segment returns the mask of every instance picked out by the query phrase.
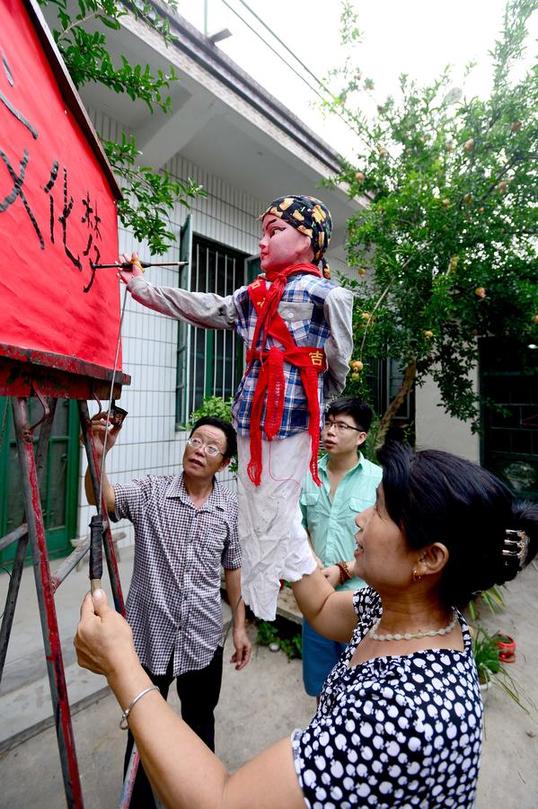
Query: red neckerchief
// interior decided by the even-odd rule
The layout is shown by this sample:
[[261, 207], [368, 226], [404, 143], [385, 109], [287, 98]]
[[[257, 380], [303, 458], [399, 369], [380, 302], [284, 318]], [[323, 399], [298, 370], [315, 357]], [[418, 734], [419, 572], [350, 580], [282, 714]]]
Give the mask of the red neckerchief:
[[[266, 280], [271, 281], [271, 287], [265, 296], [265, 302], [262, 309], [257, 311], [257, 319], [251, 346], [255, 349], [259, 347], [261, 351], [264, 349], [267, 335], [267, 326], [272, 322], [273, 318], [276, 313], [289, 277], [295, 274], [299, 273], [316, 275], [321, 278], [322, 274], [318, 267], [309, 263], [299, 263], [277, 272], [268, 271], [266, 274]], [[253, 282], [254, 285], [263, 279], [258, 279]], [[258, 347], [258, 341], [262, 343]]]
[[[284, 321], [277, 311], [288, 277], [297, 272], [305, 272], [322, 277], [320, 271], [311, 264], [297, 264], [273, 276], [271, 289], [267, 290], [264, 279], [258, 279], [248, 287], [249, 296], [258, 315], [251, 347], [246, 356], [249, 364], [259, 359], [261, 365], [252, 404], [250, 423], [250, 460], [247, 472], [254, 485], [260, 485], [262, 470], [262, 448], [261, 419], [264, 403], [266, 398], [265, 432], [268, 440], [272, 440], [280, 429], [284, 408], [285, 379], [283, 366], [285, 361], [298, 367], [306, 397], [309, 415], [308, 431], [311, 437], [311, 449], [310, 470], [315, 483], [321, 486], [318, 474], [317, 461], [319, 442], [319, 422], [320, 418], [317, 381], [318, 375], [326, 370], [325, 354], [322, 349], [314, 346], [297, 346]], [[275, 338], [282, 346], [265, 350], [267, 335]]]

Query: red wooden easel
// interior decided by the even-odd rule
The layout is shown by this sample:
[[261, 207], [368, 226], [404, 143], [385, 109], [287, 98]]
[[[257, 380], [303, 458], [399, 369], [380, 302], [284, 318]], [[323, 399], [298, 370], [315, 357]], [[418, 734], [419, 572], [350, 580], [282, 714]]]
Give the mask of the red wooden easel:
[[[119, 285], [114, 270], [94, 271], [101, 260], [113, 261], [118, 255], [117, 202], [122, 196], [98, 137], [83, 106], [36, 0], [0, 0], [0, 303], [0, 394], [11, 398], [26, 522], [0, 539], [0, 550], [17, 542], [16, 556], [0, 632], [0, 679], [5, 661], [27, 548], [31, 549], [55, 723], [68, 808], [84, 809], [54, 600], [55, 591], [89, 549], [89, 540], [76, 549], [52, 576], [49, 566], [40, 491], [54, 413], [59, 397], [78, 401], [83, 438], [94, 489], [99, 492], [97, 459], [90, 426], [87, 401], [118, 398], [129, 378], [121, 372]], [[103, 541], [116, 609], [124, 613], [123, 598], [106, 509], [101, 508], [104, 526]], [[29, 397], [38, 397], [43, 413], [36, 424], [29, 423]], [[34, 436], [39, 426], [39, 441], [34, 453]]]
[[[78, 399], [82, 435], [94, 488], [97, 492], [99, 472], [90, 424], [87, 400], [106, 398], [111, 394], [112, 371], [89, 366], [69, 358], [47, 356], [41, 352], [27, 351], [23, 361], [20, 349], [2, 345], [0, 349], [0, 394], [11, 398], [26, 517], [24, 524], [0, 539], [0, 551], [16, 541], [17, 548], [0, 631], [0, 681], [6, 656], [28, 544], [31, 551], [54, 716], [67, 804], [72, 809], [83, 809], [83, 802], [68, 699], [54, 597], [56, 590], [89, 550], [89, 538], [67, 557], [55, 574], [51, 574], [48, 558], [40, 493], [40, 482], [46, 462], [49, 437], [58, 398]], [[115, 606], [124, 615], [124, 604], [116, 558], [106, 508], [101, 508], [104, 525], [104, 548]], [[43, 414], [37, 423], [30, 425], [28, 415], [28, 398], [36, 395], [42, 406]], [[122, 385], [131, 380], [121, 373], [117, 375], [112, 397], [119, 398]], [[34, 432], [40, 427], [37, 451], [34, 455]]]

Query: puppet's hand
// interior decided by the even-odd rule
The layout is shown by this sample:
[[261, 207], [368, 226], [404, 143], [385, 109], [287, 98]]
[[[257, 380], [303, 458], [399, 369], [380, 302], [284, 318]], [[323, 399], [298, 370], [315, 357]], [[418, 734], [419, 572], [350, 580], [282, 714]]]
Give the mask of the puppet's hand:
[[74, 642], [79, 665], [94, 672], [108, 677], [121, 672], [138, 661], [133, 642], [131, 629], [123, 617], [109, 606], [106, 595], [103, 590], [97, 590], [93, 595], [87, 594], [82, 604], [80, 620]]
[[127, 285], [133, 277], [138, 277], [143, 275], [143, 270], [137, 253], [133, 252], [130, 258], [124, 255], [120, 255], [120, 261], [124, 264], [129, 264], [131, 265], [130, 269], [120, 269], [118, 275]]

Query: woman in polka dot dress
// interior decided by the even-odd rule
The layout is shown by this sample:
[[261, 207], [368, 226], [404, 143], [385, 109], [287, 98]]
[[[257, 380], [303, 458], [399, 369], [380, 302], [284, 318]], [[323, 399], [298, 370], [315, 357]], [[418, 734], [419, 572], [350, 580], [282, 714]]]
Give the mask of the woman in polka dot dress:
[[155, 790], [167, 806], [203, 809], [343, 809], [354, 807], [417, 807], [431, 809], [472, 807], [475, 799], [482, 733], [482, 704], [469, 633], [460, 610], [474, 593], [513, 578], [538, 550], [538, 506], [515, 502], [508, 488], [486, 470], [448, 453], [429, 451], [415, 453], [401, 444], [385, 447], [380, 456], [384, 474], [375, 506], [358, 515], [355, 573], [370, 585], [354, 594], [334, 591], [318, 570], [293, 585], [295, 596], [309, 623], [321, 634], [349, 645], [325, 683], [317, 712], [308, 727], [277, 743], [231, 775], [154, 690], [135, 656], [128, 625], [109, 606], [103, 593], [85, 597], [76, 642], [79, 664], [106, 676], [124, 712]]

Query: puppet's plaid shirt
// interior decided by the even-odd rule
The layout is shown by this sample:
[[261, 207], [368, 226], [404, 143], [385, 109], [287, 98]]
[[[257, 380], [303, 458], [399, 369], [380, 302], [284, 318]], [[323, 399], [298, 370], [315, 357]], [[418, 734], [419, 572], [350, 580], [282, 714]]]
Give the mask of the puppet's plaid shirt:
[[133, 632], [135, 647], [142, 664], [153, 674], [164, 674], [173, 655], [173, 676], [208, 666], [223, 638], [223, 621], [220, 591], [220, 568], [235, 569], [241, 566], [241, 555], [237, 532], [237, 496], [215, 481], [213, 491], [201, 509], [195, 507], [186, 491], [181, 474], [176, 476], [149, 476], [124, 484], [115, 484], [115, 521], [125, 517], [133, 523], [135, 530], [135, 552], [133, 573], [126, 606], [127, 617]]
[[[322, 424], [323, 420], [326, 394], [337, 394], [343, 389], [352, 345], [351, 328], [352, 297], [350, 292], [325, 279], [306, 274], [293, 276], [288, 280], [278, 309], [298, 347], [310, 346], [326, 350], [330, 371], [318, 376], [318, 392]], [[284, 362], [285, 396], [283, 418], [277, 438], [281, 439], [308, 429], [309, 413], [299, 369]], [[249, 434], [251, 407], [261, 364], [257, 360], [243, 377], [234, 397], [233, 413], [235, 424], [239, 434]], [[247, 287], [243, 287], [234, 293], [233, 297], [237, 315], [234, 327], [247, 346], [251, 348], [256, 320], [256, 314], [248, 296]], [[266, 348], [280, 345], [277, 340], [267, 337]], [[334, 369], [334, 360], [338, 355], [338, 367]], [[262, 425], [265, 417], [264, 408]]]

